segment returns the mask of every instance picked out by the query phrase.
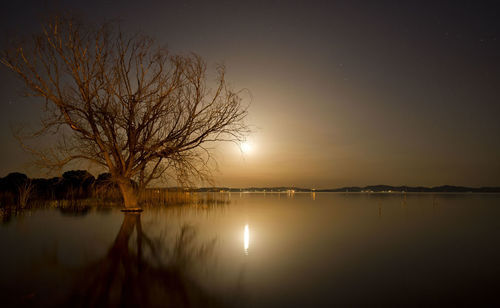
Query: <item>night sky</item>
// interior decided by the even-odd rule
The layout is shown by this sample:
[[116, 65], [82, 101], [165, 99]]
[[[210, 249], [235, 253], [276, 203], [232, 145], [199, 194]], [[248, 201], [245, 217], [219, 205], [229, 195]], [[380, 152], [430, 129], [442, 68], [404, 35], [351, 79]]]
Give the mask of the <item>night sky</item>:
[[[235, 144], [226, 144], [216, 149], [220, 169], [215, 174], [216, 184], [227, 186], [297, 186], [323, 188], [356, 185], [378, 184], [435, 186], [439, 185], [500, 186], [500, 4], [496, 1], [409, 1], [405, 5], [398, 1], [247, 1], [101, 1], [13, 1], [3, 4], [0, 19], [2, 48], [13, 33], [29, 33], [37, 29], [41, 16], [56, 9], [77, 11], [89, 20], [120, 19], [123, 30], [148, 34], [175, 52], [195, 52], [203, 56], [213, 69], [218, 62], [227, 65], [229, 82], [236, 88], [248, 88], [252, 94], [248, 123], [254, 126], [254, 133], [248, 138], [253, 150], [243, 155]], [[12, 171], [22, 171], [33, 177], [44, 174], [28, 165], [29, 156], [22, 151], [12, 136], [10, 126], [19, 123], [37, 123], [40, 102], [20, 97], [21, 84], [3, 66], [0, 70], [0, 177]]]

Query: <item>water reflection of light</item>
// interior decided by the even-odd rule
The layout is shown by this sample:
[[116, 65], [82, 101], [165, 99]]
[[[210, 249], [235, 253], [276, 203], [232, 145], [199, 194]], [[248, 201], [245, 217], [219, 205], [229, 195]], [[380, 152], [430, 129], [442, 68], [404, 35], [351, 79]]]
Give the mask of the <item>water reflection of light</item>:
[[249, 228], [248, 224], [246, 224], [244, 230], [244, 251], [245, 255], [248, 255], [249, 242], [250, 240]]

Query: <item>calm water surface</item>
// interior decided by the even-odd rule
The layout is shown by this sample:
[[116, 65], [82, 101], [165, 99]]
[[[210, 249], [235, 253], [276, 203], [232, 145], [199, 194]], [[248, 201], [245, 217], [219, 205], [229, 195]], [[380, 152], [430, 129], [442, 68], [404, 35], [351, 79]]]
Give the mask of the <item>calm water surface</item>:
[[230, 204], [215, 206], [190, 206], [146, 209], [141, 215], [125, 214], [115, 209], [94, 209], [79, 214], [52, 209], [28, 211], [0, 225], [0, 292], [1, 306], [70, 306], [74, 307], [109, 306], [177, 307], [184, 306], [293, 307], [367, 306], [498, 306], [500, 283], [500, 194], [346, 194], [324, 193], [308, 194], [234, 194], [221, 196], [230, 200]]

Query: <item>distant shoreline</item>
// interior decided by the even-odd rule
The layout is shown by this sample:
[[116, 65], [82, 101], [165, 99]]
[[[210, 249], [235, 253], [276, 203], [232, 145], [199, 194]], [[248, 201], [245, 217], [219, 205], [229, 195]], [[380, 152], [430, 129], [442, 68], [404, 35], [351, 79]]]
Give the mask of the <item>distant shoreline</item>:
[[[474, 187], [447, 185], [436, 186], [432, 187], [420, 186], [396, 186], [380, 184], [381, 185], [355, 186], [348, 186], [337, 188], [332, 188], [320, 189], [291, 186], [258, 187], [254, 186], [250, 187], [236, 187], [220, 186], [195, 188], [175, 187], [153, 187], [147, 188], [154, 190], [178, 191], [205, 192], [266, 192], [287, 193], [310, 192], [327, 192], [350, 193], [500, 193], [500, 187], [491, 186], [489, 187]], [[109, 173], [102, 173], [96, 178], [86, 170], [72, 170], [64, 173], [62, 177], [44, 178], [30, 178], [24, 174], [16, 172], [10, 173], [4, 177], [0, 177], [0, 191], [6, 191], [17, 192], [20, 185], [28, 182], [36, 186], [40, 186], [38, 190], [45, 193], [52, 189], [57, 189], [65, 191], [69, 188], [76, 189], [81, 193], [82, 187], [86, 191], [95, 186], [107, 186], [112, 185], [111, 176]]]
[[440, 191], [432, 192], [405, 192], [393, 191], [389, 192], [385, 191], [374, 192], [376, 191], [369, 192], [365, 191], [361, 192], [331, 191], [322, 190], [300, 191], [295, 191], [291, 192], [285, 191], [266, 191], [230, 190], [208, 190], [205, 188], [200, 189], [195, 189], [191, 191], [199, 192], [230, 193], [240, 193], [263, 194], [286, 194], [290, 193], [297, 194], [323, 193], [342, 194], [397, 194], [451, 194], [461, 194], [465, 195], [470, 194], [478, 194], [476, 195], [485, 194], [500, 194], [500, 191], [496, 192], [438, 192]]
[[[236, 192], [285, 193], [316, 192], [356, 193], [500, 193], [500, 187], [470, 187], [446, 185], [433, 187], [427, 187], [419, 186], [415, 187], [409, 186], [372, 185], [372, 186], [357, 187], [357, 186], [337, 188], [327, 189], [301, 188], [299, 187], [253, 187], [241, 188], [219, 187], [210, 187], [191, 189], [192, 191], [205, 192]], [[176, 188], [168, 188], [172, 190]]]

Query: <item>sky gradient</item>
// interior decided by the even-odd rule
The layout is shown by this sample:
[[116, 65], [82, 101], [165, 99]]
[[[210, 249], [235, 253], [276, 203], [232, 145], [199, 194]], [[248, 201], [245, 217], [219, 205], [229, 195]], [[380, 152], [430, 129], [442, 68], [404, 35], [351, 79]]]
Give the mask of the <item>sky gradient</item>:
[[[119, 19], [125, 31], [146, 33], [175, 52], [195, 52], [203, 56], [213, 68], [218, 63], [226, 64], [228, 81], [236, 88], [248, 88], [252, 95], [248, 123], [254, 126], [254, 132], [249, 138], [253, 150], [243, 156], [234, 144], [221, 145], [216, 151], [220, 169], [215, 174], [216, 184], [226, 186], [295, 186], [323, 188], [375, 184], [435, 186], [439, 185], [500, 186], [500, 9], [496, 1], [467, 2], [453, 1], [427, 1], [402, 4], [397, 1], [312, 1], [253, 1], [248, 3], [233, 1], [102, 1], [11, 1], [2, 9], [0, 23], [2, 48], [13, 33], [29, 33], [37, 29], [41, 15], [56, 9], [73, 10], [92, 20]], [[2, 147], [0, 155], [0, 177], [12, 171], [22, 171], [31, 176], [44, 175], [26, 163], [30, 160], [12, 137], [10, 126], [16, 123], [35, 123], [39, 116], [39, 102], [20, 97], [21, 86], [3, 66], [0, 70], [0, 136]]]

